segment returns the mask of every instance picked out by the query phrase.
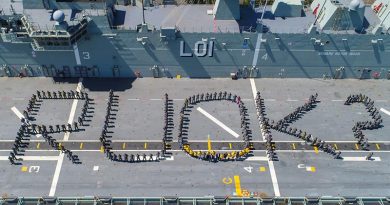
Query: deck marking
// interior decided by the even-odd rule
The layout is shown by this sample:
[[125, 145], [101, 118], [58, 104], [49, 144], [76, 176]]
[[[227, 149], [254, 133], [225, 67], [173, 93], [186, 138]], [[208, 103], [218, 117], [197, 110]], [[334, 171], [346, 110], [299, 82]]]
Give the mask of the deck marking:
[[104, 146], [101, 146], [99, 151], [102, 153], [104, 152]]
[[306, 169], [306, 171], [311, 172], [316, 172], [316, 168], [313, 166], [307, 166]]
[[257, 38], [256, 43], [255, 51], [253, 59], [252, 66], [256, 66], [258, 61], [259, 53], [261, 45], [262, 33], [259, 33]]
[[260, 172], [265, 172], [266, 171], [266, 167], [262, 166], [260, 166], [259, 169]]
[[232, 149], [232, 143], [229, 143], [229, 148]]
[[358, 150], [359, 150], [359, 148], [358, 144], [355, 144], [355, 149]]
[[332, 100], [330, 101], [337, 102], [341, 102], [345, 100], [337, 99]]
[[81, 65], [81, 62], [79, 50], [76, 42], [73, 46], [74, 53], [75, 55], [76, 63], [77, 65]]
[[16, 115], [19, 119], [25, 118], [24, 117], [24, 116], [14, 105], [11, 109]]
[[287, 99], [288, 102], [296, 102], [300, 100], [292, 99]]
[[[122, 145], [122, 149], [125, 149], [126, 148], [126, 144], [125, 141]], [[146, 148], [146, 142], [145, 144], [145, 150]]]
[[264, 99], [264, 101], [276, 101], [276, 99]]
[[377, 142], [376, 144], [376, 148], [379, 150], [380, 150], [380, 146]]
[[245, 170], [250, 173], [252, 173], [253, 167], [249, 166], [247, 167], [243, 167], [244, 169]]
[[163, 99], [159, 99], [155, 98], [154, 99], [150, 99], [150, 100], [154, 101], [158, 101]]
[[379, 157], [371, 157], [371, 160], [367, 160], [366, 157], [343, 157], [343, 159], [341, 160], [346, 161], [358, 161], [362, 162], [377, 161], [381, 161], [381, 158]]
[[22, 166], [21, 169], [22, 172], [27, 172], [28, 171], [28, 167], [26, 166]]
[[[280, 192], [278, 182], [276, 175], [276, 173], [275, 168], [272, 160], [267, 159], [270, 172], [272, 184], [273, 184], [274, 194], [276, 196], [280, 196]], [[250, 81], [252, 91], [254, 102], [256, 101], [257, 90], [255, 82], [253, 78], [251, 78]], [[263, 139], [263, 141], [265, 141], [265, 137], [262, 131], [261, 124], [259, 121], [259, 126], [261, 131], [261, 135]]]
[[296, 148], [295, 143], [292, 143], [292, 147], [295, 151]]
[[99, 166], [94, 166], [93, 169], [93, 171], [98, 171], [99, 170]]
[[383, 108], [380, 108], [380, 112], [381, 111], [386, 114], [389, 115], [390, 115], [390, 111], [387, 110]]
[[268, 161], [268, 158], [264, 156], [265, 157], [261, 156], [251, 156], [246, 159], [244, 160], [247, 161]]
[[[254, 100], [256, 101], [257, 90], [255, 82], [253, 78], [251, 78], [250, 81], [252, 92]], [[265, 141], [265, 136], [262, 134], [263, 141]], [[259, 127], [261, 131], [262, 129], [261, 130], [261, 125], [259, 122]]]
[[217, 119], [211, 115], [206, 111], [199, 107], [198, 106], [197, 110], [211, 120], [222, 128], [226, 131], [232, 135], [237, 138], [239, 137], [239, 134], [238, 134], [221, 122]]
[[[24, 160], [22, 161], [57, 161], [59, 157], [57, 156], [19, 156], [16, 158], [20, 158]], [[8, 156], [0, 156], [0, 160], [2, 161], [7, 160], [8, 162]]]
[[83, 149], [83, 141], [82, 143], [81, 141], [80, 146], [80, 147], [78, 148]]
[[136, 101], [141, 100], [136, 98], [131, 98], [127, 100], [130, 101]]
[[334, 147], [337, 151], [338, 149], [338, 148], [337, 144], [334, 144]]
[[38, 149], [40, 149], [40, 143], [38, 143], [36, 147]]
[[[65, 154], [62, 152], [60, 152], [57, 163], [53, 178], [49, 193], [49, 196], [54, 196], [55, 194], [59, 178], [61, 171], [62, 166], [64, 159]], [[74, 118], [78, 102], [78, 99], [74, 99], [72, 105], [68, 120], [67, 122], [72, 125]], [[82, 88], [82, 78], [80, 78], [79, 81], [78, 86], [77, 84], [76, 91], [79, 92]], [[65, 132], [64, 136], [63, 141], [67, 141], [69, 140], [70, 132]], [[78, 49], [76, 49], [75, 48], [75, 54], [76, 54], [76, 50], [78, 54]], [[77, 60], [77, 56], [76, 56], [76, 60]], [[77, 44], [76, 47], [77, 48]]]
[[231, 177], [226, 178], [225, 176], [222, 180], [223, 183], [227, 185], [232, 184], [233, 181]]
[[210, 135], [208, 135], [208, 139], [207, 143], [208, 147], [208, 151], [211, 152], [212, 148], [211, 143]]
[[236, 195], [240, 197], [242, 196], [242, 192], [241, 188], [240, 177], [237, 175], [235, 175], [234, 178], [234, 182], [236, 191]]

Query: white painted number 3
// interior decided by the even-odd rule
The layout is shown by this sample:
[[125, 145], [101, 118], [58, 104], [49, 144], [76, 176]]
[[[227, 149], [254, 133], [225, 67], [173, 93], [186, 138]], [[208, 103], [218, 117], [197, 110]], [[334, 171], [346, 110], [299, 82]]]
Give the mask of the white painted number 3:
[[30, 166], [29, 169], [30, 174], [32, 172], [39, 172], [40, 166]]
[[84, 52], [82, 53], [83, 55], [83, 59], [88, 60], [90, 59], [90, 53], [88, 52]]

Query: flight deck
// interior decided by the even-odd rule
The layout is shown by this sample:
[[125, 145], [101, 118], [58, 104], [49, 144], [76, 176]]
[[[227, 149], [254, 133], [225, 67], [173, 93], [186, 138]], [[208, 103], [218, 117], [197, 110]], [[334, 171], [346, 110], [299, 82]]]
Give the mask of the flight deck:
[[[390, 192], [389, 186], [390, 146], [390, 95], [387, 81], [379, 80], [268, 79], [152, 79], [148, 78], [130, 79], [99, 79], [1, 78], [0, 135], [0, 192], [3, 197], [16, 196], [95, 196], [132, 197], [189, 196], [193, 197], [216, 196], [237, 197], [314, 196], [388, 196]], [[336, 152], [341, 152], [340, 157], [336, 157], [315, 144], [306, 142], [298, 137], [270, 128], [275, 159], [266, 154], [269, 147], [264, 137], [264, 127], [259, 119], [255, 96], [259, 90], [264, 104], [265, 118], [277, 122], [296, 109], [309, 101], [311, 95], [318, 95], [314, 106], [289, 125], [324, 141]], [[23, 146], [18, 148], [16, 164], [11, 164], [9, 160], [18, 132], [22, 124], [23, 112], [37, 91], [68, 93], [77, 92], [89, 95], [77, 98], [41, 96], [29, 114], [29, 124], [46, 125], [52, 144], [41, 134], [31, 134], [23, 139]], [[382, 120], [378, 128], [361, 130], [367, 142], [364, 147], [354, 136], [353, 126], [357, 123], [373, 119], [362, 103], [345, 104], [348, 96], [360, 94], [370, 97]], [[210, 100], [193, 103], [185, 113], [186, 147], [180, 139], [181, 111], [188, 97], [204, 93], [225, 93], [240, 96], [240, 101], [221, 100]], [[111, 152], [123, 156], [140, 155], [141, 160], [110, 159], [101, 138], [109, 103], [111, 107], [107, 134]], [[222, 153], [240, 152], [250, 146], [250, 152], [238, 158], [226, 157], [221, 160], [206, 160], [194, 157], [198, 151]], [[243, 104], [246, 110], [247, 127], [250, 137], [243, 139], [240, 108]], [[72, 162], [64, 150], [70, 151], [78, 159]], [[165, 102], [169, 102], [169, 115], [164, 116]], [[74, 123], [81, 117], [86, 119], [75, 127]], [[110, 89], [115, 100], [115, 104], [110, 104]], [[186, 146], [191, 148], [195, 154], [190, 155]], [[89, 106], [84, 111], [87, 97]], [[168, 124], [163, 123], [165, 117], [169, 119]], [[167, 124], [169, 130], [163, 133]], [[72, 129], [67, 129], [68, 122]], [[53, 126], [52, 133], [48, 126]], [[53, 148], [53, 141], [58, 149]], [[59, 131], [55, 125], [60, 125]]]

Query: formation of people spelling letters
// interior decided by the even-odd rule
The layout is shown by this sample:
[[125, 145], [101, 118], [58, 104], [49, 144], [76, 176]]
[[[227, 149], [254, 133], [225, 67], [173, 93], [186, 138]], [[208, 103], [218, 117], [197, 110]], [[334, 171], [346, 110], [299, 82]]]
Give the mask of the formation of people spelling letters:
[[[253, 149], [253, 145], [251, 141], [252, 137], [251, 135], [252, 133], [249, 127], [247, 110], [244, 104], [241, 100], [240, 96], [234, 95], [225, 91], [224, 92], [220, 92], [208, 93], [197, 94], [186, 98], [180, 112], [179, 130], [178, 139], [181, 148], [190, 156], [197, 159], [204, 160], [212, 162], [225, 161], [229, 161], [242, 160], [246, 158], [251, 154], [251, 150]], [[192, 108], [197, 104], [201, 102], [221, 101], [223, 100], [235, 103], [238, 105], [241, 121], [241, 131], [243, 139], [245, 143], [245, 147], [240, 151], [236, 151], [220, 153], [213, 151], [215, 150], [202, 151], [198, 151], [192, 150], [190, 145], [188, 141], [188, 127], [184, 127], [184, 124], [189, 122], [189, 116]]]
[[[114, 95], [113, 89], [109, 91], [109, 96], [107, 104], [105, 119], [103, 128], [99, 139], [102, 144], [105, 154], [107, 158], [113, 161], [134, 163], [135, 162], [147, 162], [158, 161], [161, 159], [160, 152], [157, 152], [155, 156], [151, 153], [148, 155], [145, 153], [141, 154], [137, 153], [135, 154], [131, 154], [123, 153], [125, 154], [115, 153], [112, 149], [112, 145], [111, 147], [112, 140], [108, 139], [114, 137], [108, 135], [109, 129], [113, 127], [112, 123], [113, 124], [116, 118], [114, 117], [119, 110], [120, 109], [114, 109], [114, 106], [118, 108], [119, 100], [119, 96]], [[161, 153], [165, 153], [165, 146], [164, 148]], [[167, 95], [166, 98], [167, 100]], [[112, 133], [114, 132], [109, 132]]]
[[[21, 120], [21, 126], [20, 126], [11, 151], [8, 158], [11, 164], [21, 164], [22, 158], [19, 158], [28, 147], [31, 135], [41, 135], [51, 147], [64, 153], [71, 162], [77, 165], [81, 163], [77, 155], [73, 154], [71, 150], [67, 149], [51, 136], [49, 134], [53, 133], [70, 132], [74, 132], [81, 131], [78, 125], [83, 126], [83, 122], [86, 118], [92, 100], [89, 98], [87, 93], [83, 92], [71, 91], [67, 92], [63, 91], [37, 91], [32, 96], [28, 103], [27, 108], [23, 112], [23, 116]], [[40, 108], [44, 100], [50, 100], [48, 99], [58, 100], [60, 99], [65, 100], [74, 99], [85, 100], [83, 106], [81, 115], [78, 119], [78, 122], [74, 122], [73, 125], [69, 123], [68, 124], [44, 125], [35, 123], [36, 120], [33, 116], [38, 114]]]
[[[226, 92], [205, 93], [197, 94], [186, 98], [180, 111], [178, 142], [182, 150], [192, 157], [198, 159], [213, 162], [242, 160], [249, 156], [253, 148], [252, 137], [252, 133], [249, 127], [247, 109], [239, 96]], [[54, 133], [83, 131], [82, 126], [85, 126], [86, 119], [92, 117], [88, 114], [94, 99], [89, 98], [87, 92], [67, 91], [37, 91], [30, 99], [21, 119], [21, 123], [11, 151], [8, 158], [11, 164], [21, 164], [22, 158], [18, 157], [28, 148], [30, 138], [33, 135], [42, 135], [45, 140], [51, 147], [64, 153], [72, 163], [77, 164], [81, 163], [78, 157], [72, 151], [67, 149], [49, 134]], [[221, 101], [224, 100], [238, 104], [241, 121], [241, 133], [246, 146], [240, 151], [235, 151], [222, 153], [218, 153], [212, 150], [206, 151], [200, 151], [192, 150], [188, 138], [188, 126], [183, 126], [188, 123], [191, 110], [197, 104], [202, 102]], [[272, 137], [271, 129], [291, 135], [301, 139], [323, 151], [330, 154], [336, 159], [342, 159], [341, 152], [336, 150], [331, 145], [307, 132], [303, 130], [289, 126], [305, 114], [316, 107], [318, 94], [311, 95], [305, 104], [297, 108], [292, 112], [278, 121], [270, 120], [266, 117], [264, 100], [258, 91], [255, 98], [257, 116], [261, 126], [261, 131], [266, 143], [267, 155], [270, 160], [279, 160], [276, 154], [275, 144]], [[167, 94], [164, 95], [164, 121], [162, 142], [163, 146], [162, 150], [154, 155], [145, 153], [123, 154], [117, 154], [112, 151], [109, 133], [109, 128], [112, 128], [115, 121], [114, 113], [120, 109], [113, 109], [118, 106], [119, 96], [115, 96], [113, 91], [110, 89], [103, 129], [99, 138], [107, 158], [113, 161], [126, 162], [145, 162], [158, 161], [171, 154], [166, 151], [171, 149], [173, 121], [173, 110], [172, 101], [170, 101]], [[81, 114], [73, 124], [51, 125], [35, 124], [36, 119], [32, 116], [37, 115], [44, 100], [50, 99], [75, 99], [84, 100], [84, 102]], [[356, 103], [363, 103], [374, 121], [366, 121], [356, 122], [352, 129], [355, 137], [364, 150], [369, 150], [368, 140], [364, 135], [362, 130], [370, 130], [380, 128], [383, 121], [378, 110], [374, 105], [374, 101], [370, 98], [362, 94], [348, 96], [344, 104], [349, 105]], [[369, 152], [366, 159], [371, 159], [373, 152]]]

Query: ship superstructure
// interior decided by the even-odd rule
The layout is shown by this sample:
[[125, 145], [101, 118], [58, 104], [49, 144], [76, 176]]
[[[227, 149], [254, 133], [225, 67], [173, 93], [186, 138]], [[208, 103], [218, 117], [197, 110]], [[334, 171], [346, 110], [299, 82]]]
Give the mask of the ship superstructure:
[[219, 0], [213, 5], [167, 4], [167, 2], [110, 0], [98, 1], [66, 1], [42, 0], [18, 1], [6, 0], [0, 2], [1, 12], [0, 75], [5, 76], [99, 77], [182, 77], [199, 78], [222, 77], [279, 77], [340, 78], [389, 78], [390, 55], [387, 50], [389, 38], [388, 31], [390, 25], [388, 1], [378, 0], [370, 6], [366, 5], [360, 0], [314, 0], [309, 6], [298, 0], [275, 0], [272, 6], [251, 4], [247, 6], [240, 5], [238, 0]]

